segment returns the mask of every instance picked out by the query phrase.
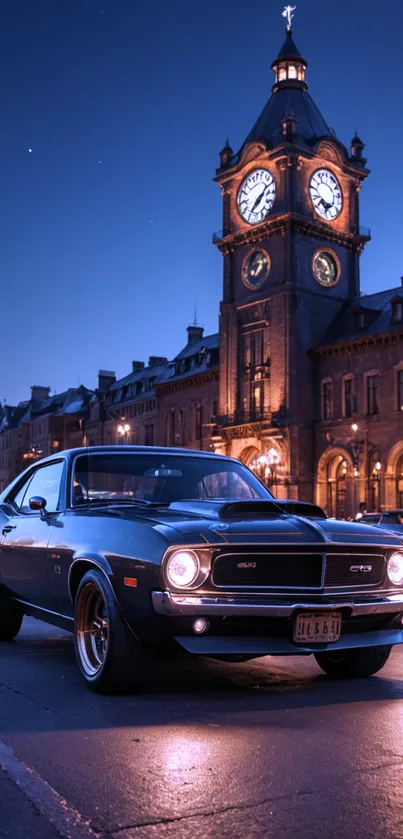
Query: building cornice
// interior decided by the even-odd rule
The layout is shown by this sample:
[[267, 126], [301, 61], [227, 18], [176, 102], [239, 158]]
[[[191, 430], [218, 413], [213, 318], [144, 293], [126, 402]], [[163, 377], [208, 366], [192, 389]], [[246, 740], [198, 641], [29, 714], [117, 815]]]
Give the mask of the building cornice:
[[283, 238], [289, 233], [293, 231], [321, 241], [325, 241], [351, 248], [355, 247], [361, 253], [365, 243], [371, 239], [369, 230], [362, 230], [355, 233], [348, 231], [344, 231], [315, 219], [304, 216], [300, 214], [288, 212], [274, 216], [257, 225], [250, 228], [234, 231], [223, 231], [212, 239], [223, 255], [233, 253], [237, 247], [254, 244], [278, 234]]
[[156, 390], [157, 396], [197, 387], [203, 384], [213, 381], [218, 381], [219, 377], [219, 368], [218, 366], [202, 373], [195, 373], [186, 378], [173, 380], [156, 385]]
[[399, 330], [395, 330], [377, 334], [358, 337], [344, 341], [335, 342], [335, 343], [318, 347], [310, 350], [310, 354], [317, 358], [321, 358], [339, 355], [346, 355], [361, 352], [376, 347], [391, 345], [399, 343], [403, 341], [403, 327]]

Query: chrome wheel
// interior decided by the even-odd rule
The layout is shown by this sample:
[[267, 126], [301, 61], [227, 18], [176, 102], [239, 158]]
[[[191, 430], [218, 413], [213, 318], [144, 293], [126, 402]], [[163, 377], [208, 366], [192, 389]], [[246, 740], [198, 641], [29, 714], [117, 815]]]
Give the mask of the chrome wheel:
[[103, 666], [107, 655], [109, 642], [109, 625], [107, 608], [101, 591], [94, 583], [88, 582], [80, 592], [77, 604], [76, 623], [76, 635], [77, 647], [82, 667], [87, 677], [94, 677], [99, 673]]

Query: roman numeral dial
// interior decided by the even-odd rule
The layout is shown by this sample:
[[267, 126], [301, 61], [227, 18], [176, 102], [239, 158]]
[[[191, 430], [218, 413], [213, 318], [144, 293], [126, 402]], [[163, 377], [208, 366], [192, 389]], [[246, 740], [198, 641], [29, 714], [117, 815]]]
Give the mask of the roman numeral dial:
[[238, 193], [237, 200], [238, 209], [243, 219], [250, 225], [256, 224], [262, 221], [269, 213], [274, 203], [276, 192], [276, 185], [272, 174], [266, 169], [256, 169], [247, 176], [242, 183]]
[[322, 218], [328, 221], [332, 221], [336, 219], [341, 212], [343, 204], [343, 199], [341, 187], [335, 175], [329, 169], [320, 169], [312, 174], [309, 185], [309, 191], [311, 200], [316, 213]]

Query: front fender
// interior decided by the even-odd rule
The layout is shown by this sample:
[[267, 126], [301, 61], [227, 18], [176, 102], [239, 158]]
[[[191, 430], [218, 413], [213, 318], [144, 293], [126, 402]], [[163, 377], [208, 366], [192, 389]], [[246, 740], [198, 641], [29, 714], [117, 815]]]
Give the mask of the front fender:
[[69, 569], [68, 578], [68, 587], [70, 598], [74, 604], [75, 596], [79, 583], [86, 572], [91, 567], [95, 567], [102, 571], [107, 578], [113, 590], [116, 598], [117, 595], [113, 572], [110, 564], [104, 556], [96, 553], [86, 552], [84, 556], [78, 553], [74, 555]]

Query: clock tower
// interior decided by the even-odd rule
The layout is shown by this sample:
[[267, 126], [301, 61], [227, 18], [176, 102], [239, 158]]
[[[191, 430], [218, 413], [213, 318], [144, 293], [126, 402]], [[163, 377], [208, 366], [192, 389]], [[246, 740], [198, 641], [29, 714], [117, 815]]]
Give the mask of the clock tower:
[[272, 486], [277, 496], [313, 501], [314, 469], [314, 424], [315, 420], [314, 375], [310, 352], [318, 344], [344, 304], [359, 296], [359, 257], [369, 236], [359, 227], [359, 190], [368, 173], [363, 155], [364, 146], [356, 134], [349, 152], [323, 118], [307, 90], [307, 62], [295, 45], [289, 20], [284, 44], [272, 65], [274, 79], [271, 96], [239, 151], [235, 155], [228, 142], [220, 154], [220, 166], [215, 176], [223, 197], [223, 230], [213, 237], [223, 256], [223, 294], [220, 313], [220, 387], [219, 410], [213, 443], [217, 451], [241, 458]]

